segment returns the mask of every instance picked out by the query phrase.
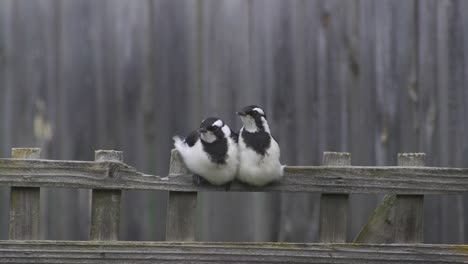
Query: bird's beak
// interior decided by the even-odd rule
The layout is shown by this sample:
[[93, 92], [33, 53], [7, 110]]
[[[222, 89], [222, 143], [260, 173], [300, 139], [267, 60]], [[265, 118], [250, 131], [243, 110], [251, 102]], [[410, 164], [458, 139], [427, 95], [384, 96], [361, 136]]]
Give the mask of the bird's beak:
[[236, 112], [237, 115], [242, 116], [246, 116], [246, 113], [242, 111], [238, 111], [240, 112]]
[[207, 132], [207, 129], [206, 128], [200, 128], [197, 130], [201, 133], [203, 133]]

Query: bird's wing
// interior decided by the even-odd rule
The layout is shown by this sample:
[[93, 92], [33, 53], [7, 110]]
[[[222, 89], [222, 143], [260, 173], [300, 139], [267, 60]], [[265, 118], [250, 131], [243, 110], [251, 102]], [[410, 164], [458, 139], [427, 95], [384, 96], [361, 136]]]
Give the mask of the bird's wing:
[[192, 147], [197, 141], [199, 137], [199, 135], [198, 131], [194, 130], [196, 131], [193, 131], [186, 137], [185, 142], [189, 147]]
[[239, 135], [238, 134], [231, 130], [231, 135], [230, 136], [234, 141], [234, 142], [238, 143], [238, 139]]

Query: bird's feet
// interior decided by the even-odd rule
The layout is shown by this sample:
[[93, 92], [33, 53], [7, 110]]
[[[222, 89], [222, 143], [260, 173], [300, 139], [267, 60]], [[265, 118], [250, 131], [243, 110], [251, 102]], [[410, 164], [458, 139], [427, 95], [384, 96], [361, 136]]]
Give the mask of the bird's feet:
[[230, 191], [231, 187], [231, 183], [233, 182], [229, 182], [224, 185], [225, 187], [225, 191]]
[[208, 184], [208, 181], [206, 180], [202, 177], [196, 174], [194, 174], [193, 177], [193, 183], [196, 185]]

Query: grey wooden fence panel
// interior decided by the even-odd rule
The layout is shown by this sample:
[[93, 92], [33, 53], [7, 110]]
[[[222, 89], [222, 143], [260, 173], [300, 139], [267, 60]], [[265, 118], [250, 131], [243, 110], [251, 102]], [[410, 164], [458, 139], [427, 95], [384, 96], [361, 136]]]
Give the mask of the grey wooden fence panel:
[[[454, 165], [457, 161], [457, 151], [452, 151], [460, 147], [461, 141], [457, 136], [462, 128], [458, 119], [463, 118], [459, 115], [462, 106], [457, 105], [459, 98], [463, 96], [460, 92], [460, 80], [463, 76], [459, 69], [462, 63], [458, 59], [463, 57], [463, 53], [460, 48], [461, 43], [457, 32], [460, 28], [458, 15], [459, 1], [441, 1], [437, 3], [437, 30], [436, 32], [437, 48], [434, 53], [437, 54], [437, 84], [439, 89], [437, 89], [438, 107], [438, 118], [439, 140], [438, 142], [439, 148], [438, 152], [439, 158], [435, 161], [442, 165]], [[439, 213], [440, 219], [440, 241], [445, 242], [456, 242], [458, 238], [457, 222], [455, 210], [450, 210], [450, 206], [460, 204], [460, 198], [456, 197], [441, 197]], [[450, 89], [440, 89], [440, 87], [450, 87]]]
[[[451, 73], [452, 86], [454, 91], [453, 98], [453, 103], [451, 103], [453, 111], [450, 119], [454, 127], [454, 137], [450, 137], [453, 141], [452, 160], [454, 166], [466, 164], [465, 154], [467, 147], [467, 141], [465, 132], [466, 130], [466, 123], [459, 120], [466, 120], [466, 110], [465, 101], [467, 92], [466, 81], [467, 72], [466, 67], [467, 46], [465, 33], [466, 31], [466, 20], [467, 10], [463, 1], [458, 0], [453, 2], [453, 10], [451, 18], [453, 24], [453, 28], [450, 41], [452, 45], [450, 49], [451, 64], [452, 68]], [[448, 232], [449, 242], [458, 243], [463, 243], [464, 239], [464, 228], [465, 224], [464, 211], [464, 198], [461, 194], [460, 196], [453, 197], [453, 200], [449, 200], [449, 204], [454, 204], [454, 210], [450, 210], [448, 217], [452, 221], [448, 226]]]
[[[358, 165], [376, 165], [376, 155], [375, 144], [377, 136], [376, 103], [376, 76], [375, 72], [376, 62], [376, 19], [375, 1], [362, 0], [356, 3], [358, 5], [355, 11], [359, 14], [355, 32], [357, 39], [354, 45], [354, 51], [350, 57], [350, 63], [354, 70], [356, 77], [353, 91], [350, 95], [351, 104], [350, 105], [351, 114], [350, 119], [350, 151], [353, 156], [353, 164]], [[376, 196], [360, 195], [350, 195], [350, 211], [353, 212], [353, 217], [349, 219], [350, 226], [347, 239], [351, 240], [355, 237], [365, 223], [375, 207], [377, 203]]]
[[[450, 80], [450, 58], [449, 53], [450, 45], [449, 41], [450, 33], [450, 21], [451, 1], [441, 1], [437, 3], [436, 47], [435, 54], [437, 54], [437, 87], [448, 87], [451, 85]], [[450, 93], [449, 89], [441, 89], [437, 89], [438, 109], [437, 117], [438, 125], [437, 127], [439, 139], [437, 143], [438, 145], [438, 158], [435, 162], [442, 164], [446, 164], [451, 160], [449, 150], [452, 146], [450, 145], [451, 141], [448, 135], [454, 131], [449, 131], [450, 119], [449, 92]], [[446, 196], [445, 198], [439, 198], [439, 206], [438, 210], [439, 214], [439, 229], [439, 235], [438, 237], [439, 241], [447, 241], [447, 236], [444, 231], [446, 230], [447, 222], [447, 209], [443, 208], [448, 204]]]
[[[438, 137], [439, 133], [438, 129], [440, 107], [438, 105], [438, 97], [437, 93], [439, 85], [437, 83], [438, 78], [437, 73], [437, 33], [437, 21], [436, 17], [438, 12], [437, 7], [438, 0], [417, 1], [417, 13], [419, 14], [417, 21], [418, 43], [417, 41], [418, 59], [417, 64], [418, 72], [417, 76], [418, 82], [418, 102], [419, 102], [417, 119], [420, 123], [419, 146], [419, 151], [427, 152], [427, 164], [435, 165], [440, 163], [438, 161], [440, 156], [439, 152]], [[440, 218], [439, 214], [440, 206], [440, 197], [432, 196], [426, 196], [424, 206], [424, 216], [425, 222], [424, 229], [424, 240], [428, 243], [432, 243], [439, 241], [440, 233]]]
[[[468, 66], [468, 25], [468, 16], [465, 15], [468, 14], [468, 3], [465, 1], [460, 1], [459, 11], [460, 13], [459, 17], [460, 21], [460, 33], [462, 36], [463, 42], [462, 46], [464, 63], [465, 67], [463, 83], [465, 86], [468, 82], [468, 74], [467, 70]], [[456, 227], [459, 229], [459, 243], [466, 243], [468, 240], [468, 227], [464, 224], [468, 219], [467, 212], [468, 214], [468, 195], [466, 194], [462, 198], [463, 203], [457, 205], [457, 218], [460, 224]], [[465, 121], [468, 114], [468, 107], [464, 103], [463, 108], [461, 119]], [[466, 164], [466, 161], [463, 157], [466, 155], [460, 154], [458, 158], [458, 164]], [[461, 96], [465, 102], [468, 100], [468, 93], [466, 89], [462, 89], [463, 92]], [[468, 141], [466, 137], [462, 137], [463, 147], [464, 150], [468, 149]], [[465, 131], [468, 129], [468, 122], [462, 122], [463, 128], [462, 130]]]
[[[105, 20], [107, 37], [104, 38], [103, 47], [108, 47], [107, 54], [103, 59], [110, 58], [102, 64], [105, 66], [112, 62], [116, 65], [109, 70], [104, 67], [103, 78], [107, 82], [102, 89], [101, 100], [107, 105], [106, 110], [98, 124], [99, 133], [101, 138], [106, 138], [110, 128], [118, 130], [115, 134], [107, 140], [103, 140], [100, 144], [105, 144], [104, 148], [117, 147], [125, 153], [127, 162], [133, 166], [140, 167], [151, 173], [156, 173], [156, 168], [163, 165], [164, 160], [157, 160], [151, 153], [156, 151], [157, 147], [152, 141], [148, 140], [145, 123], [145, 94], [145, 88], [150, 87], [154, 89], [154, 82], [148, 82], [148, 61], [153, 59], [149, 51], [155, 48], [148, 42], [151, 38], [150, 27], [150, 17], [152, 12], [149, 1], [138, 0], [138, 1], [106, 1], [107, 16]], [[163, 239], [163, 232], [160, 221], [156, 221], [158, 216], [164, 215], [164, 208], [165, 194], [150, 192], [142, 192], [124, 191], [122, 195], [122, 210], [121, 223], [121, 239], [126, 240], [142, 239], [146, 240]], [[116, 93], [112, 96], [108, 96], [105, 87], [114, 84]], [[154, 104], [153, 98], [148, 98], [150, 104]]]
[[[5, 127], [6, 141], [2, 143], [2, 147], [9, 148], [8, 146], [26, 147], [43, 146], [47, 152], [47, 142], [50, 138], [51, 126], [45, 114], [45, 95], [54, 84], [55, 70], [52, 63], [54, 58], [54, 50], [51, 46], [53, 42], [54, 21], [53, 12], [49, 7], [51, 2], [46, 0], [27, 4], [29, 1], [12, 1], [10, 7], [6, 6], [6, 12], [11, 16], [9, 21], [5, 24], [9, 29], [5, 31], [8, 44], [5, 48], [9, 58], [9, 72], [5, 79], [6, 83], [5, 110], [6, 115], [4, 120], [9, 125]], [[25, 133], [17, 133], [23, 128]], [[1, 199], [7, 203], [9, 199]], [[41, 230], [41, 237], [44, 235]], [[44, 212], [42, 207], [41, 214]]]
[[[197, 116], [202, 103], [198, 98], [198, 91], [193, 91], [196, 86], [196, 55], [197, 47], [196, 34], [197, 30], [196, 15], [197, 9], [195, 0], [181, 1], [158, 0], [150, 2], [150, 12], [149, 43], [150, 69], [149, 74], [150, 82], [146, 88], [153, 91], [148, 99], [145, 120], [145, 134], [147, 142], [147, 161], [150, 171], [160, 174], [167, 174], [169, 169], [169, 162], [170, 152], [173, 147], [172, 135], [185, 136], [201, 122], [201, 116]], [[157, 239], [163, 240], [165, 236], [165, 220], [164, 215], [166, 211], [167, 193], [154, 195], [151, 205], [157, 208], [157, 215], [152, 224], [156, 229]], [[136, 217], [134, 221], [141, 221]]]
[[[320, 164], [321, 153], [317, 146], [319, 142], [318, 133], [319, 125], [317, 121], [319, 117], [318, 106], [318, 95], [316, 91], [317, 78], [316, 67], [320, 64], [316, 61], [318, 56], [317, 49], [318, 44], [316, 38], [320, 25], [320, 1], [291, 1], [290, 18], [291, 43], [293, 50], [294, 83], [295, 85], [293, 114], [291, 115], [294, 119], [295, 141], [288, 140], [282, 144], [289, 148], [294, 144], [296, 151], [293, 163], [284, 162], [290, 164]], [[318, 194], [301, 194], [297, 195], [281, 194], [280, 221], [280, 231], [277, 240], [284, 241], [298, 241], [302, 242], [317, 241], [318, 231], [319, 198]], [[281, 127], [281, 122], [275, 125]]]
[[[465, 132], [466, 130], [466, 123], [459, 120], [466, 120], [466, 108], [465, 103], [467, 91], [466, 82], [467, 71], [466, 66], [467, 47], [465, 34], [466, 30], [465, 18], [467, 14], [466, 4], [462, 1], [457, 0], [452, 2], [453, 10], [451, 13], [451, 20], [453, 24], [453, 28], [450, 33], [451, 35], [450, 42], [452, 46], [450, 49], [451, 67], [451, 78], [453, 90], [453, 100], [451, 104], [453, 111], [450, 120], [454, 127], [454, 137], [450, 137], [453, 141], [452, 157], [452, 163], [454, 166], [466, 164], [465, 156], [467, 147], [467, 141]], [[464, 197], [460, 195], [447, 202], [454, 205], [453, 210], [450, 210], [448, 216], [451, 221], [448, 226], [448, 232], [449, 242], [458, 243], [463, 243], [465, 230], [464, 229], [465, 224], [464, 211]]]
[[[170, 1], [166, 0], [110, 1], [22, 1], [0, 0], [0, 54], [7, 54], [6, 67], [0, 67], [1, 82], [8, 84], [0, 88], [2, 101], [0, 143], [5, 158], [11, 146], [40, 144], [47, 157], [58, 159], [92, 159], [92, 151], [99, 146], [124, 149], [131, 165], [151, 174], [166, 174], [172, 133], [183, 134], [194, 127], [203, 116], [211, 112], [227, 115], [250, 96], [266, 107], [281, 145], [295, 146], [283, 153], [285, 162], [291, 164], [318, 165], [321, 151], [329, 147], [348, 147], [357, 165], [395, 165], [395, 151], [422, 151], [428, 153], [428, 165], [466, 167], [466, 108], [462, 102], [466, 96], [467, 33], [466, 4], [463, 0], [378, 2], [372, 1], [240, 1], [217, 3], [200, 0]], [[276, 216], [281, 209], [282, 219], [254, 229], [262, 231], [255, 235], [272, 241], [279, 229], [281, 240], [313, 240], [314, 230], [308, 228], [310, 221], [294, 216], [303, 210], [309, 219], [317, 219], [314, 196], [257, 196], [253, 194], [240, 199], [257, 203], [252, 208], [256, 219], [267, 211]], [[465, 198], [432, 198], [426, 198], [426, 241], [462, 241]], [[51, 210], [46, 226], [59, 230], [78, 224], [80, 228], [61, 235], [51, 229], [42, 234], [50, 238], [77, 238], [86, 236], [86, 224], [75, 222], [69, 201], [77, 201], [82, 213], [87, 213], [87, 194], [52, 190], [45, 192], [44, 212]], [[165, 195], [160, 196], [152, 194], [124, 195], [124, 208], [131, 208], [134, 203], [139, 205], [135, 212], [146, 212], [143, 220], [125, 216], [122, 229], [138, 238], [164, 238], [163, 223], [148, 233], [140, 232], [164, 212]], [[376, 204], [369, 196], [351, 196], [351, 233], [358, 231]], [[49, 142], [30, 133], [35, 116], [41, 116], [52, 126], [53, 136]], [[390, 122], [388, 146], [379, 142], [385, 123], [377, 119], [377, 110], [388, 115], [397, 105], [397, 110]], [[235, 98], [232, 103], [212, 104], [203, 95], [212, 92], [212, 98], [230, 93]], [[227, 82], [229, 87], [204, 86], [211, 72], [211, 79]], [[319, 36], [323, 21], [328, 21], [328, 35]], [[329, 45], [327, 54], [320, 52], [318, 39]], [[245, 208], [244, 203], [236, 203], [237, 196], [232, 196], [232, 208]], [[170, 117], [175, 109], [190, 113], [186, 116]], [[160, 111], [166, 98], [170, 105], [170, 111]], [[221, 203], [210, 202], [210, 210], [223, 207]], [[315, 135], [307, 141], [302, 141], [307, 130]], [[36, 106], [36, 100], [45, 102], [44, 111]], [[295, 98], [282, 98], [287, 88]], [[72, 216], [61, 219], [54, 216], [59, 213]], [[116, 132], [108, 135], [104, 124]], [[379, 73], [374, 70], [385, 66], [387, 71]], [[208, 27], [215, 29], [206, 40]], [[233, 37], [222, 29], [233, 29]], [[326, 117], [320, 108], [332, 112]], [[285, 232], [291, 222], [294, 230]], [[411, 62], [416, 53], [416, 66]], [[346, 109], [350, 119], [346, 124]], [[149, 198], [149, 204], [140, 203]], [[340, 142], [333, 139], [339, 134]]]
[[[87, 0], [64, 1], [57, 5], [59, 14], [57, 23], [58, 27], [56, 32], [58, 44], [57, 53], [57, 64], [58, 94], [57, 101], [59, 114], [55, 122], [57, 126], [57, 132], [60, 136], [56, 144], [59, 144], [58, 155], [63, 158], [92, 160], [94, 147], [97, 139], [95, 135], [96, 131], [96, 86], [101, 77], [98, 58], [99, 59], [103, 52], [100, 46], [103, 28], [102, 19], [105, 8], [103, 0], [95, 4]], [[89, 216], [89, 190], [53, 190], [49, 196], [51, 203], [49, 214], [54, 215], [63, 215], [63, 217], [50, 217], [48, 223], [49, 237], [57, 239], [84, 239], [88, 238], [89, 223], [86, 216]]]
[[[8, 157], [8, 152], [11, 148], [11, 137], [10, 126], [12, 118], [11, 113], [11, 94], [12, 88], [10, 78], [13, 59], [11, 47], [11, 38], [7, 37], [11, 35], [12, 25], [12, 0], [0, 0], [0, 64], [4, 65], [0, 69], [0, 85], [2, 86], [1, 90], [0, 109], [0, 142], [2, 146], [0, 153], [1, 157]], [[8, 199], [10, 195], [9, 191], [9, 187], [0, 187], [0, 239], [7, 239], [8, 235], [8, 210], [9, 206]]]

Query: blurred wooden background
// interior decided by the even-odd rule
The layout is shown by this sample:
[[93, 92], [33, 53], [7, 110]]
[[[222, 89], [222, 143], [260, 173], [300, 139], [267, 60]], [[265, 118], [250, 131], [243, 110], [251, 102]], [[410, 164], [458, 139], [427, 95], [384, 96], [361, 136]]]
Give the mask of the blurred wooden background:
[[[221, 116], [237, 130], [240, 124], [234, 113], [240, 107], [253, 103], [263, 106], [282, 149], [282, 161], [289, 165], [320, 165], [323, 150], [351, 152], [353, 165], [396, 165], [397, 152], [427, 152], [427, 166], [468, 166], [468, 1], [436, 0], [177, 0], [0, 0], [0, 157], [9, 157], [11, 147], [42, 147], [46, 158], [93, 160], [94, 149], [124, 150], [126, 162], [144, 172], [162, 175], [167, 174], [173, 134], [185, 135], [208, 115]], [[229, 241], [318, 241], [318, 195], [213, 193], [200, 196], [200, 240]], [[42, 239], [87, 239], [89, 223], [83, 215], [89, 215], [88, 190], [49, 189], [42, 191]], [[164, 238], [166, 193], [150, 192], [124, 192], [123, 197], [122, 238], [128, 240], [160, 240]], [[425, 243], [466, 243], [468, 239], [468, 201], [466, 196], [428, 197], [425, 201]], [[348, 237], [350, 241], [365, 223], [382, 196], [352, 195], [352, 214]], [[8, 188], [0, 191], [0, 239], [7, 239]]]

